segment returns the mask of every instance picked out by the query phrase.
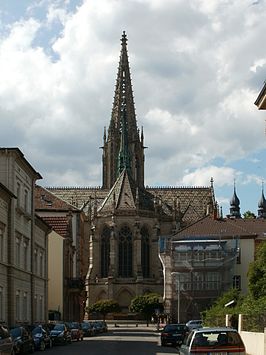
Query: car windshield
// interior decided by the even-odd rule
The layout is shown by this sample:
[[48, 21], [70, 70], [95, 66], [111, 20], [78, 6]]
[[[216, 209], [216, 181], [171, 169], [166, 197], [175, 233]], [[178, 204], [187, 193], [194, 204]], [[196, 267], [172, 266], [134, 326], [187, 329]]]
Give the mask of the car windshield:
[[165, 332], [178, 331], [183, 331], [185, 329], [185, 325], [173, 324], [168, 324], [170, 325], [166, 325], [164, 329]]
[[209, 346], [211, 347], [222, 346], [222, 345], [229, 346], [227, 345], [243, 346], [242, 340], [241, 339], [238, 333], [233, 331], [217, 331], [211, 332], [205, 331], [207, 332], [199, 332], [195, 333], [195, 336], [193, 340], [192, 346], [203, 347]]
[[32, 333], [33, 335], [44, 332], [45, 331], [41, 328], [43, 327], [38, 326], [36, 327], [32, 330]]
[[21, 336], [21, 332], [20, 328], [15, 328], [10, 331], [12, 337], [15, 338]]
[[64, 325], [62, 324], [56, 324], [53, 329], [54, 330], [58, 330], [63, 331], [64, 329]]

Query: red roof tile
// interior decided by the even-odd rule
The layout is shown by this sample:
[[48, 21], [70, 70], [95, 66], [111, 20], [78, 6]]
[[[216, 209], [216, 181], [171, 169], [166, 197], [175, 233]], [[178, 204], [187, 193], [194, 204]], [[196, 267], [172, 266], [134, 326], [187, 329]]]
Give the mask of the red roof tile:
[[43, 220], [57, 233], [63, 237], [68, 237], [69, 232], [68, 231], [69, 223], [67, 217], [54, 217], [50, 216], [52, 217], [42, 217]]

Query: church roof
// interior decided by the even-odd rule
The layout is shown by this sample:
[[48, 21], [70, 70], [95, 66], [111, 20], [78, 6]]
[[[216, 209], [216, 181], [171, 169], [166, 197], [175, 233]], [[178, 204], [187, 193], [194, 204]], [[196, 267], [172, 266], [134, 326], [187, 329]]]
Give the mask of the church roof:
[[38, 185], [36, 185], [35, 188], [34, 193], [35, 205], [35, 209], [37, 210], [64, 211], [68, 211], [70, 210], [73, 211], [78, 209], [72, 205], [64, 200], [45, 188]]
[[154, 211], [153, 195], [142, 189], [136, 186], [133, 180], [128, 173], [126, 167], [120, 175], [112, 188], [109, 193], [106, 197], [98, 211], [100, 215], [101, 214], [108, 213], [116, 211], [116, 212], [123, 211], [123, 213], [128, 211], [135, 212], [137, 209], [144, 210]]

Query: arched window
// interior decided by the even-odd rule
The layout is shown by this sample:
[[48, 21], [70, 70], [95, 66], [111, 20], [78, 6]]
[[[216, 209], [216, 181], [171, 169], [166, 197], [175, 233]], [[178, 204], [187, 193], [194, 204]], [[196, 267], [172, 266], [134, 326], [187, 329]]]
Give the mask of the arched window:
[[132, 277], [132, 234], [129, 227], [125, 226], [120, 229], [119, 234], [119, 240], [118, 244], [119, 254], [119, 263], [118, 272], [120, 277]]
[[111, 236], [110, 230], [109, 228], [105, 226], [102, 232], [101, 237], [101, 245], [100, 243], [101, 256], [100, 261], [101, 259], [101, 277], [108, 277], [109, 268], [110, 256], [110, 234]]
[[148, 229], [146, 227], [142, 227], [140, 232], [141, 234], [141, 257], [142, 273], [144, 278], [146, 278], [150, 277], [150, 245]]

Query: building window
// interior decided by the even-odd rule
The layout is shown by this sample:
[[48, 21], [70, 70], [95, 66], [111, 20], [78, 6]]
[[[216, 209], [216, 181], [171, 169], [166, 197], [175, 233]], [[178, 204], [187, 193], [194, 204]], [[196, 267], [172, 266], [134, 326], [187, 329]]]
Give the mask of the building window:
[[119, 265], [118, 270], [119, 268], [118, 273], [120, 277], [132, 277], [132, 234], [129, 228], [130, 227], [125, 226], [120, 229], [119, 233], [118, 250], [118, 261]]
[[141, 236], [141, 259], [142, 273], [144, 278], [146, 278], [150, 277], [150, 246], [149, 235], [148, 231], [146, 227], [142, 227], [140, 232]]
[[28, 268], [28, 248], [29, 244], [27, 240], [24, 240], [23, 246], [24, 252], [23, 259], [24, 257], [24, 270], [26, 271]]
[[16, 298], [15, 302], [16, 306], [15, 315], [16, 313], [16, 321], [20, 321], [20, 307], [21, 309], [20, 304], [20, 292], [19, 289], [16, 293]]
[[219, 273], [213, 272], [208, 272], [206, 275], [206, 281], [205, 283], [206, 289], [211, 290], [215, 290], [220, 289], [221, 285], [221, 275]]
[[23, 320], [26, 321], [28, 320], [28, 296], [27, 292], [24, 292], [23, 297]]
[[241, 290], [241, 276], [239, 275], [234, 275], [233, 278], [233, 288]]
[[198, 272], [198, 273], [193, 274], [193, 290], [203, 290], [204, 288], [204, 279], [203, 274]]
[[16, 193], [17, 197], [16, 195], [17, 199], [17, 206], [20, 207], [21, 201], [21, 187], [20, 183], [17, 183], [17, 189]]
[[34, 266], [33, 271], [34, 269], [36, 275], [38, 272], [38, 253], [37, 249], [34, 249]]
[[40, 296], [39, 299], [39, 310], [38, 314], [39, 313], [38, 315], [39, 321], [43, 321], [43, 296]]
[[241, 249], [239, 248], [237, 248], [237, 264], [241, 264]]
[[1, 227], [0, 230], [0, 261], [4, 261], [4, 231]]
[[3, 305], [4, 303], [3, 288], [4, 287], [0, 286], [0, 322], [3, 322], [4, 320], [4, 309]]
[[101, 247], [100, 245], [101, 251], [101, 277], [107, 277], [109, 272], [110, 254], [110, 239], [111, 233], [109, 228], [105, 226], [101, 235]]
[[16, 238], [16, 264], [19, 268], [20, 267], [21, 259], [21, 238], [22, 237], [18, 236]]
[[40, 257], [39, 262], [39, 269], [40, 275], [42, 278], [43, 274], [43, 258], [44, 260], [43, 255], [44, 255], [43, 252], [40, 252], [39, 257]]
[[38, 308], [37, 307], [37, 295], [35, 295], [34, 298], [33, 311], [35, 319], [36, 322], [38, 319], [37, 312]]
[[28, 195], [28, 190], [25, 189], [24, 192], [24, 208], [25, 212], [28, 212], [28, 199], [29, 193]]

